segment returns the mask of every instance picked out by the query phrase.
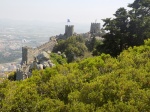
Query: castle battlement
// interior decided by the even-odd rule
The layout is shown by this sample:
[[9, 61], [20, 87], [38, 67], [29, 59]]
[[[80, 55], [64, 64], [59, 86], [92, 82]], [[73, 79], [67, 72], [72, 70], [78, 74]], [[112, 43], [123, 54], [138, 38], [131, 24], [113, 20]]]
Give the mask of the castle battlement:
[[[21, 68], [17, 69], [16, 72], [17, 72], [16, 75], [16, 80], [23, 80], [31, 76], [32, 75], [30, 69], [31, 71], [30, 66], [34, 61], [37, 56], [42, 52], [44, 51], [48, 52], [53, 50], [53, 48], [57, 43], [56, 39], [59, 38], [59, 39], [63, 38], [64, 39], [74, 35], [78, 35], [79, 34], [74, 34], [74, 25], [65, 25], [65, 31], [64, 35], [54, 36], [51, 38], [49, 39], [51, 40], [41, 45], [36, 48], [28, 47], [29, 46], [22, 47], [22, 59], [21, 66], [22, 64]], [[90, 38], [90, 37], [99, 35], [100, 31], [100, 23], [91, 23], [91, 25], [90, 32], [83, 34], [81, 34], [82, 36], [86, 38]]]
[[91, 25], [100, 25], [100, 23], [91, 23]]
[[26, 47], [22, 47], [22, 63], [21, 64], [25, 63], [28, 64], [30, 64], [33, 60], [34, 62], [34, 57], [38, 55], [40, 52], [45, 51], [52, 51], [52, 50], [54, 46], [57, 42], [58, 41], [52, 40], [48, 42], [47, 42], [36, 48], [27, 47], [26, 45]]
[[73, 25], [64, 25], [69, 28], [70, 27], [71, 28], [75, 26]]
[[74, 25], [65, 25], [65, 35], [67, 38], [73, 35], [74, 33]]
[[56, 40], [52, 40], [48, 42], [47, 42], [36, 48], [26, 47], [28, 46], [22, 47], [22, 57], [21, 68], [17, 69], [16, 72], [16, 80], [23, 80], [31, 76], [30, 67], [31, 63], [33, 63], [33, 60], [34, 62], [36, 56], [42, 52], [45, 51], [52, 51], [53, 48], [57, 42]]
[[92, 34], [96, 34], [100, 32], [100, 23], [91, 23], [90, 32]]

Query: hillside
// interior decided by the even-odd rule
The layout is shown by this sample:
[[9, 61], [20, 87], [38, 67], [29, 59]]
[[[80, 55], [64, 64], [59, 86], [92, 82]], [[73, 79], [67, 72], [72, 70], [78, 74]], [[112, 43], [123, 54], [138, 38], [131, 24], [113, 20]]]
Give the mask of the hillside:
[[103, 54], [99, 56], [95, 57], [88, 58], [81, 61], [63, 65], [58, 65], [55, 67], [39, 71], [35, 70], [33, 73], [32, 77], [23, 81], [12, 81], [6, 80], [0, 84], [0, 111], [5, 112], [42, 112], [94, 112], [92, 111], [101, 112], [107, 111], [112, 112], [135, 112], [140, 111], [148, 112], [150, 109], [149, 103], [150, 105], [150, 39], [146, 41], [144, 45], [137, 47], [129, 48], [128, 50], [124, 50], [117, 58], [113, 58], [109, 55]]

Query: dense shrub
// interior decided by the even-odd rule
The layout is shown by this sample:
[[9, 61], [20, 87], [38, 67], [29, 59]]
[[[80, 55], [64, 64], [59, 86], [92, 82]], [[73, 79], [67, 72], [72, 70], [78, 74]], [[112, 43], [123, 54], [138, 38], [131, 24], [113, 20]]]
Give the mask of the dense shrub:
[[143, 46], [131, 48], [122, 52], [117, 58], [113, 58], [109, 55], [103, 54], [101, 56], [90, 58], [85, 59], [79, 62], [69, 63], [71, 64], [58, 65], [53, 68], [48, 68], [44, 70], [38, 71], [33, 71], [32, 77], [23, 81], [11, 81], [5, 80], [0, 85], [0, 111], [5, 111], [9, 112], [16, 111], [14, 112], [26, 111], [39, 112], [44, 111], [61, 112], [65, 111], [66, 112], [78, 111], [83, 112], [103, 111], [118, 112], [131, 112], [140, 111], [148, 112], [150, 109], [149, 105], [150, 103], [150, 44], [150, 40], [147, 40]]

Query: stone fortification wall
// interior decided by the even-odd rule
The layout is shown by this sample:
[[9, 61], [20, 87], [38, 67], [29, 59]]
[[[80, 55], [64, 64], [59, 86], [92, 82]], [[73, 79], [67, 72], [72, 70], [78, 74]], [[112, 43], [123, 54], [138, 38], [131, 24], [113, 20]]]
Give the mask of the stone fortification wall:
[[35, 54], [39, 51], [37, 49], [29, 47], [25, 46], [27, 47], [22, 47], [22, 60], [21, 64], [26, 63], [24, 64], [28, 64], [32, 61], [33, 61]]
[[52, 50], [54, 46], [57, 42], [54, 40], [52, 40], [36, 48], [32, 48], [28, 47], [27, 46], [22, 48], [22, 63], [20, 64], [26, 63], [24, 64], [29, 64], [34, 61], [34, 57], [36, 56], [43, 51], [52, 51]]
[[27, 47], [26, 45], [26, 47], [22, 47], [22, 57], [21, 68], [17, 69], [16, 74], [16, 80], [23, 80], [31, 76], [30, 67], [31, 63], [33, 63], [33, 60], [34, 62], [36, 56], [42, 52], [45, 51], [52, 51], [53, 48], [57, 42], [54, 38], [53, 40], [49, 41], [50, 42], [45, 43], [42, 45], [36, 48]]
[[24, 78], [24, 74], [22, 70], [18, 69], [17, 68], [16, 75], [16, 80], [23, 80]]
[[23, 80], [30, 77], [31, 75], [30, 71], [29, 70], [30, 65], [23, 64], [21, 67], [16, 70], [16, 80]]
[[37, 48], [38, 52], [47, 51], [52, 51], [53, 49], [53, 48], [57, 42], [56, 40], [52, 40], [48, 42], [47, 42], [42, 45], [38, 47]]

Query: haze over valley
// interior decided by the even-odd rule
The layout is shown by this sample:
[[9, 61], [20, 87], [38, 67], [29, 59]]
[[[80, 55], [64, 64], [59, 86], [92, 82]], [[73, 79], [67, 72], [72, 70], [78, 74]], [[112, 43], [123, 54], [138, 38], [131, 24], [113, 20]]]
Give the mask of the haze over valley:
[[[34, 48], [48, 41], [49, 41], [50, 37], [53, 36], [61, 34], [64, 34], [65, 30], [65, 24], [67, 24], [67, 21], [58, 23], [54, 22], [50, 22], [32, 21], [27, 21], [19, 20], [21, 21], [7, 19], [5, 20], [0, 19], [0, 72], [9, 71], [11, 71], [17, 68], [17, 65], [20, 64], [21, 60], [22, 52], [22, 47], [25, 46], [33, 47]], [[71, 24], [75, 24], [76, 26], [75, 31], [79, 33], [81, 33], [88, 32], [90, 29], [90, 22], [89, 24], [73, 23], [68, 23]], [[11, 67], [12, 65], [16, 67]]]

